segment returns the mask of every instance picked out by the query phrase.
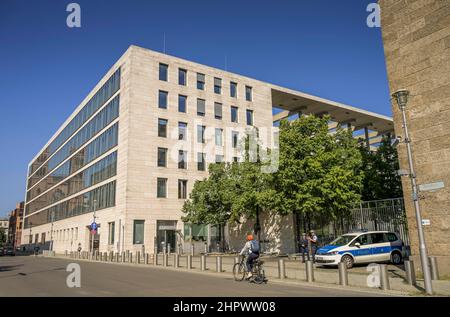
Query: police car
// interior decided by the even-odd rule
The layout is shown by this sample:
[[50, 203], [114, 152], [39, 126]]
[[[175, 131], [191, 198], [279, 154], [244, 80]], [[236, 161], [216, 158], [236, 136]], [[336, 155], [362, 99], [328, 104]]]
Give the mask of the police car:
[[315, 258], [317, 264], [326, 265], [337, 265], [341, 262], [345, 263], [347, 268], [351, 268], [355, 263], [367, 263], [391, 261], [394, 264], [400, 264], [405, 256], [405, 249], [404, 244], [396, 233], [387, 231], [363, 231], [344, 234], [333, 241], [329, 244], [317, 250]]

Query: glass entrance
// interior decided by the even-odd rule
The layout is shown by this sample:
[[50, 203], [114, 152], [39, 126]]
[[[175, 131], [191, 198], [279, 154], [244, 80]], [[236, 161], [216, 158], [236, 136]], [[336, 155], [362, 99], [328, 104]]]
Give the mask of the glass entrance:
[[170, 244], [170, 252], [176, 252], [176, 246], [177, 242], [176, 233], [176, 225], [177, 221], [161, 220], [157, 220], [157, 244], [158, 252], [163, 252], [163, 248], [167, 248], [168, 244]]

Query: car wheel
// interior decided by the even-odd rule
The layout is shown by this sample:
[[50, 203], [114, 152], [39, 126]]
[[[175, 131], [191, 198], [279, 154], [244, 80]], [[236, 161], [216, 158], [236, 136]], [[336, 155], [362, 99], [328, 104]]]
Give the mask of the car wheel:
[[391, 255], [391, 261], [394, 265], [398, 265], [401, 264], [402, 260], [402, 255], [398, 252], [393, 252]]
[[341, 262], [346, 264], [347, 269], [348, 269], [352, 268], [354, 263], [354, 262], [353, 258], [349, 255], [345, 255], [341, 258]]

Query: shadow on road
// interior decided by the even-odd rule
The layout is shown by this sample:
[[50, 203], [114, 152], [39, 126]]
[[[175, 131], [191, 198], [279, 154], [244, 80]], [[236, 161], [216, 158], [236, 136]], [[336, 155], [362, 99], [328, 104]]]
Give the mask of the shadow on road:
[[17, 264], [19, 265], [5, 265], [1, 266], [0, 264], [0, 272], [3, 272], [15, 270], [15, 268], [23, 266], [22, 264]]

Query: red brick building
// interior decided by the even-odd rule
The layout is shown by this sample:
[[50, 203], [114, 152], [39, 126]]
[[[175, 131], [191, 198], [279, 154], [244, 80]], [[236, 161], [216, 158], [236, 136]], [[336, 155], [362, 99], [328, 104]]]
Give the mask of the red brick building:
[[17, 203], [16, 208], [10, 212], [9, 217], [8, 241], [8, 243], [14, 247], [15, 248], [21, 245], [21, 237], [23, 221], [24, 201]]

